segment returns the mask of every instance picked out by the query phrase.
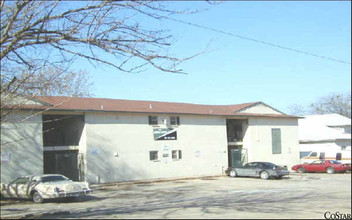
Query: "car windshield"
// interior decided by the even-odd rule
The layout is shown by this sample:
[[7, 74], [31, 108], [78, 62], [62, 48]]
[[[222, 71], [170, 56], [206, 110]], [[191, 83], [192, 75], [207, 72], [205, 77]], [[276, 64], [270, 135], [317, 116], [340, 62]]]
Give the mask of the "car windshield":
[[69, 180], [69, 179], [63, 176], [46, 176], [41, 178], [42, 182], [49, 182], [56, 181], [60, 181], [67, 180], [65, 181]]
[[330, 163], [335, 164], [341, 164], [341, 162], [333, 160], [331, 161], [330, 162]]

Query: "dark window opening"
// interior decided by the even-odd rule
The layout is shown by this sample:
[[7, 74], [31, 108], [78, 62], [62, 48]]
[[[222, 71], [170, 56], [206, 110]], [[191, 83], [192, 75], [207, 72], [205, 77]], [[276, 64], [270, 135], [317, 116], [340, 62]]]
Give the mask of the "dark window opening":
[[170, 124], [173, 125], [180, 125], [180, 121], [179, 116], [171, 116], [170, 119]]
[[78, 146], [83, 131], [84, 125], [84, 115], [43, 115], [43, 142], [44, 146]]
[[248, 123], [248, 121], [247, 120], [229, 119], [227, 119], [226, 122], [227, 134], [228, 142], [242, 142], [243, 140], [244, 135], [246, 131], [246, 126], [244, 125]]
[[173, 150], [172, 153], [172, 159], [182, 159], [182, 151], [180, 150]]
[[158, 125], [158, 121], [157, 116], [149, 116], [149, 125]]
[[341, 160], [342, 158], [342, 154], [341, 153], [337, 153], [336, 156], [336, 160]]
[[153, 161], [158, 160], [158, 151], [150, 151], [150, 160]]

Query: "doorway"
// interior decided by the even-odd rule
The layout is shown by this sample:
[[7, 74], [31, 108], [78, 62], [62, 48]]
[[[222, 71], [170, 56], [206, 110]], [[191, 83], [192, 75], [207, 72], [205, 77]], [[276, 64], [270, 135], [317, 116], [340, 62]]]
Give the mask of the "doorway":
[[234, 167], [236, 168], [241, 167], [245, 164], [247, 163], [247, 149], [242, 148], [242, 146], [229, 146], [228, 152], [228, 157], [229, 167]]
[[59, 151], [45, 151], [44, 154], [44, 174], [61, 174], [65, 176], [74, 181], [79, 181], [80, 179], [78, 163], [78, 150], [61, 150]]

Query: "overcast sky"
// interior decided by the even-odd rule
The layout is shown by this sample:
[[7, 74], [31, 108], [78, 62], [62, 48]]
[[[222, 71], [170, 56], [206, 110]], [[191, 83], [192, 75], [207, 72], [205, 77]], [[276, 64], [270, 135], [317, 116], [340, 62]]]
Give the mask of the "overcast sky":
[[[204, 50], [209, 51], [179, 66], [189, 75], [184, 75], [162, 72], [151, 67], [142, 73], [134, 74], [120, 72], [113, 68], [100, 66], [96, 68], [82, 63], [77, 64], [78, 68], [86, 70], [92, 73], [93, 77], [95, 97], [106, 98], [194, 103], [201, 104], [237, 104], [256, 101], [262, 101], [285, 113], [289, 112], [288, 106], [295, 104], [308, 104], [314, 101], [319, 97], [335, 92], [351, 92], [351, 65], [344, 63], [330, 60], [282, 49], [257, 42], [173, 21], [167, 20], [160, 23], [154, 23], [149, 25], [158, 25], [171, 31], [175, 43], [170, 49], [171, 54], [182, 57], [191, 55]], [[214, 29], [234, 35], [238, 35], [269, 43], [351, 63], [351, 1], [345, 1], [296, 2], [256, 1], [238, 2], [234, 1], [213, 5], [202, 2], [166, 2], [166, 4], [175, 9], [208, 9], [199, 13], [190, 15], [174, 16], [176, 19]]]

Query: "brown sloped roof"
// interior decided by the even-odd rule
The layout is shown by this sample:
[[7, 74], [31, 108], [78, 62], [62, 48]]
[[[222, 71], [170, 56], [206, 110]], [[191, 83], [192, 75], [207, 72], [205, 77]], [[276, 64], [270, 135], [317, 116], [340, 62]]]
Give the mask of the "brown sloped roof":
[[180, 114], [203, 115], [234, 116], [252, 116], [265, 117], [288, 118], [300, 118], [295, 116], [283, 114], [270, 114], [248, 113], [237, 113], [241, 110], [246, 109], [259, 104], [265, 104], [262, 102], [253, 102], [234, 105], [207, 105], [184, 103], [149, 101], [141, 101], [117, 99], [93, 98], [84, 98], [60, 96], [39, 96], [33, 101], [39, 101], [39, 104], [32, 104], [3, 106], [4, 109], [33, 109], [47, 111], [54, 111], [58, 110], [65, 111], [88, 111], [111, 112], [147, 113], [161, 113]]
[[284, 114], [262, 114], [240, 113], [235, 113], [241, 110], [258, 104], [263, 102], [255, 102], [233, 105], [207, 105], [184, 103], [161, 102], [157, 101], [145, 101], [125, 100], [117, 99], [95, 98], [65, 97], [63, 96], [41, 96], [35, 98], [41, 102], [48, 103], [44, 106], [35, 105], [27, 106], [25, 108], [39, 109], [60, 110], [85, 111], [115, 112], [147, 113], [160, 113], [183, 114], [210, 115], [235, 116], [256, 116], [279, 117], [290, 117], [295, 118], [297, 117]]

